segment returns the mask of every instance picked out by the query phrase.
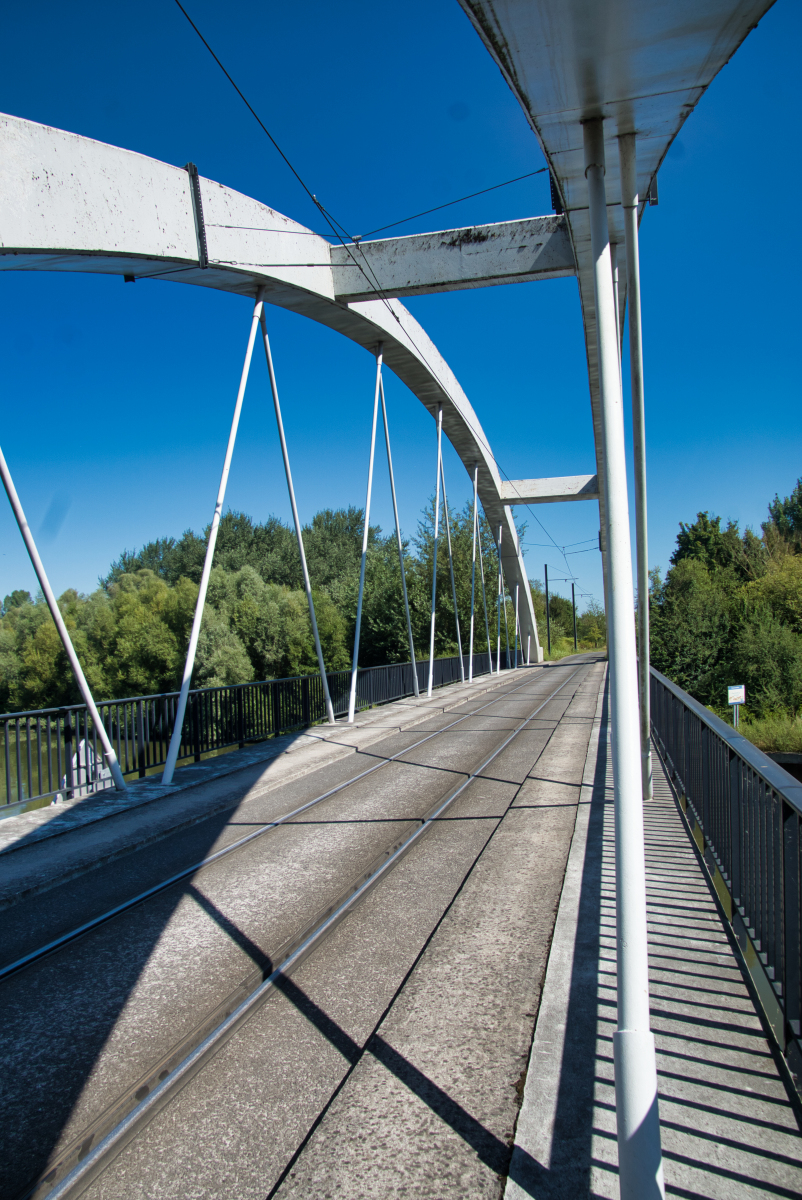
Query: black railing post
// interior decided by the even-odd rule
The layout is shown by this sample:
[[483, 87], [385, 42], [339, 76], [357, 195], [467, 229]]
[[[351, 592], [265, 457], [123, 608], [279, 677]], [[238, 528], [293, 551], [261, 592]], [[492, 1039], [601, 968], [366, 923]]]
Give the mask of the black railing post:
[[147, 764], [146, 755], [143, 706], [143, 702], [140, 698], [137, 702], [136, 714], [137, 722], [137, 751], [138, 773], [140, 778], [145, 778]]
[[730, 888], [734, 907], [739, 908], [742, 904], [742, 856], [741, 833], [740, 790], [742, 766], [740, 758], [732, 751], [728, 751], [729, 798], [731, 835], [731, 861], [730, 865], [731, 877]]
[[67, 798], [72, 799], [75, 791], [74, 778], [73, 755], [72, 745], [73, 741], [73, 732], [69, 710], [66, 711], [64, 723], [65, 767], [65, 778]]
[[191, 697], [191, 717], [194, 757], [195, 762], [201, 761], [201, 732], [200, 709], [201, 709], [200, 696]]
[[700, 805], [702, 817], [702, 822], [706, 841], [710, 840], [711, 832], [710, 795], [710, 769], [709, 754], [711, 749], [708, 729], [704, 726], [700, 726], [701, 773], [702, 777], [701, 784], [701, 798]]
[[238, 745], [240, 749], [244, 748], [246, 743], [245, 728], [244, 703], [244, 689], [239, 686], [236, 690], [237, 733], [238, 735]]
[[798, 1038], [802, 1035], [802, 948], [800, 942], [800, 841], [799, 814], [783, 801], [782, 808], [783, 842], [784, 921], [782, 989], [789, 1035]]
[[302, 720], [305, 727], [311, 725], [310, 694], [310, 684], [309, 675], [303, 677], [302, 682]]
[[279, 681], [273, 681], [272, 686], [273, 716], [273, 729], [275, 736], [279, 736], [281, 731], [280, 694], [280, 686]]

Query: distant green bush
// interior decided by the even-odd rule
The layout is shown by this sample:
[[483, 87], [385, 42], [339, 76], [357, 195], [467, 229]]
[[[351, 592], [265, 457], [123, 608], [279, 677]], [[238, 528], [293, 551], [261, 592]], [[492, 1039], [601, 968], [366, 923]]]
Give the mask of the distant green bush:
[[766, 752], [802, 753], [802, 718], [786, 712], [770, 713], [763, 718], [742, 719], [739, 723], [739, 731], [758, 747]]
[[726, 711], [727, 685], [745, 684], [751, 728], [780, 729], [783, 720], [793, 723], [802, 706], [802, 478], [790, 497], [772, 502], [760, 538], [748, 528], [742, 535], [733, 521], [722, 530], [720, 518], [701, 512], [693, 525], [682, 524], [665, 582], [653, 570], [650, 603], [652, 664], [700, 701], [717, 711]]

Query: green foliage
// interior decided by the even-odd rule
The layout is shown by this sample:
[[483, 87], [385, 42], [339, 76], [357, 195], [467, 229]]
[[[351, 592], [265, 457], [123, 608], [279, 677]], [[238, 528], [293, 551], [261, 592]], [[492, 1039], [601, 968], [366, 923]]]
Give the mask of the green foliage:
[[769, 752], [802, 753], [802, 718], [786, 712], [775, 712], [761, 718], [740, 716], [739, 731], [760, 748]]
[[[119, 556], [91, 596], [66, 591], [58, 601], [94, 695], [106, 699], [176, 690], [180, 684], [209, 531], [200, 536], [189, 530], [178, 539], [163, 537]], [[192, 686], [207, 687], [316, 672], [318, 667], [294, 531], [273, 517], [258, 525], [243, 513], [229, 512], [221, 519], [197, 652]], [[0, 711], [17, 711], [78, 701], [80, 697], [43, 597], [18, 590], [5, 598], [0, 616]], [[303, 533], [324, 660], [331, 671], [351, 667], [363, 537], [363, 511], [352, 508], [318, 512]], [[409, 660], [409, 647], [396, 536], [373, 526], [369, 529], [359, 663], [368, 666]], [[462, 511], [448, 510], [456, 594], [455, 612], [445, 515], [441, 510], [437, 571], [436, 655], [457, 654], [457, 617], [464, 654], [469, 647], [473, 542], [472, 506], [468, 503]], [[401, 542], [416, 657], [428, 657], [432, 582], [434, 505], [429, 502], [412, 543]], [[483, 575], [476, 555], [474, 649], [496, 648], [498, 568], [492, 530], [483, 518], [479, 527]], [[592, 607], [579, 619], [580, 637], [593, 646], [604, 642], [604, 614]], [[572, 635], [569, 601], [553, 596], [552, 614], [558, 634]], [[545, 643], [545, 598], [535, 582], [531, 592]], [[507, 598], [506, 619], [510, 648], [515, 639], [514, 606]], [[502, 648], [508, 643], [502, 609]]]
[[664, 583], [656, 570], [652, 575], [651, 606], [651, 663], [703, 703], [719, 711], [726, 711], [726, 689], [729, 684], [745, 683], [750, 717], [743, 729], [760, 727], [765, 738], [768, 730], [794, 719], [802, 703], [802, 480], [789, 498], [769, 504], [770, 520], [763, 524], [761, 539], [748, 529], [742, 535], [733, 521], [722, 531], [720, 519], [700, 512], [694, 525], [681, 524], [672, 564]]
[[779, 544], [798, 554], [802, 549], [802, 479], [800, 479], [789, 497], [780, 500], [777, 493], [773, 502], [769, 504], [769, 520], [762, 524], [764, 539], [769, 547], [773, 549]]

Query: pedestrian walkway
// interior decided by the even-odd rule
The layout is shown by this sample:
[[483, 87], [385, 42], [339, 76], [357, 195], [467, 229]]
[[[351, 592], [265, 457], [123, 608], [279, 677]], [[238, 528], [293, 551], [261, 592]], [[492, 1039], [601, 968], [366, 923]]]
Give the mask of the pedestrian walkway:
[[[655, 799], [646, 809], [645, 833], [649, 922], [652, 1026], [656, 1037], [661, 1124], [667, 1196], [721, 1200], [802, 1196], [802, 1140], [794, 1111], [723, 922], [659, 760], [655, 758]], [[616, 1026], [615, 889], [613, 791], [606, 714], [600, 702], [598, 756], [591, 737], [582, 796], [535, 1033], [505, 1200], [618, 1196], [617, 1157], [612, 1036]]]

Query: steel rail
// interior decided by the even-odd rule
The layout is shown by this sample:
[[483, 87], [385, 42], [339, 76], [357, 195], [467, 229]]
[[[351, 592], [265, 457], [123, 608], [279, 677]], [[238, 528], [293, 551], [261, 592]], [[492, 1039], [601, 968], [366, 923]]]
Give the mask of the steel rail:
[[[504, 740], [467, 778], [457, 785], [422, 819], [420, 824], [334, 911], [330, 911], [260, 984], [114, 1127], [42, 1200], [63, 1200], [81, 1195], [133, 1138], [156, 1116], [226, 1043], [246, 1020], [264, 1003], [281, 977], [288, 975], [395, 866], [432, 826], [480, 773], [486, 769], [521, 732], [588, 663], [577, 666]], [[28, 1194], [36, 1191], [36, 1184]]]
[[354, 784], [450, 729], [526, 686], [525, 682], [515, 688], [462, 716], [366, 769], [355, 776], [272, 821], [169, 877], [10, 963], [0, 969], [0, 982], [23, 970], [104, 924], [195, 874], [199, 870], [210, 865]]

